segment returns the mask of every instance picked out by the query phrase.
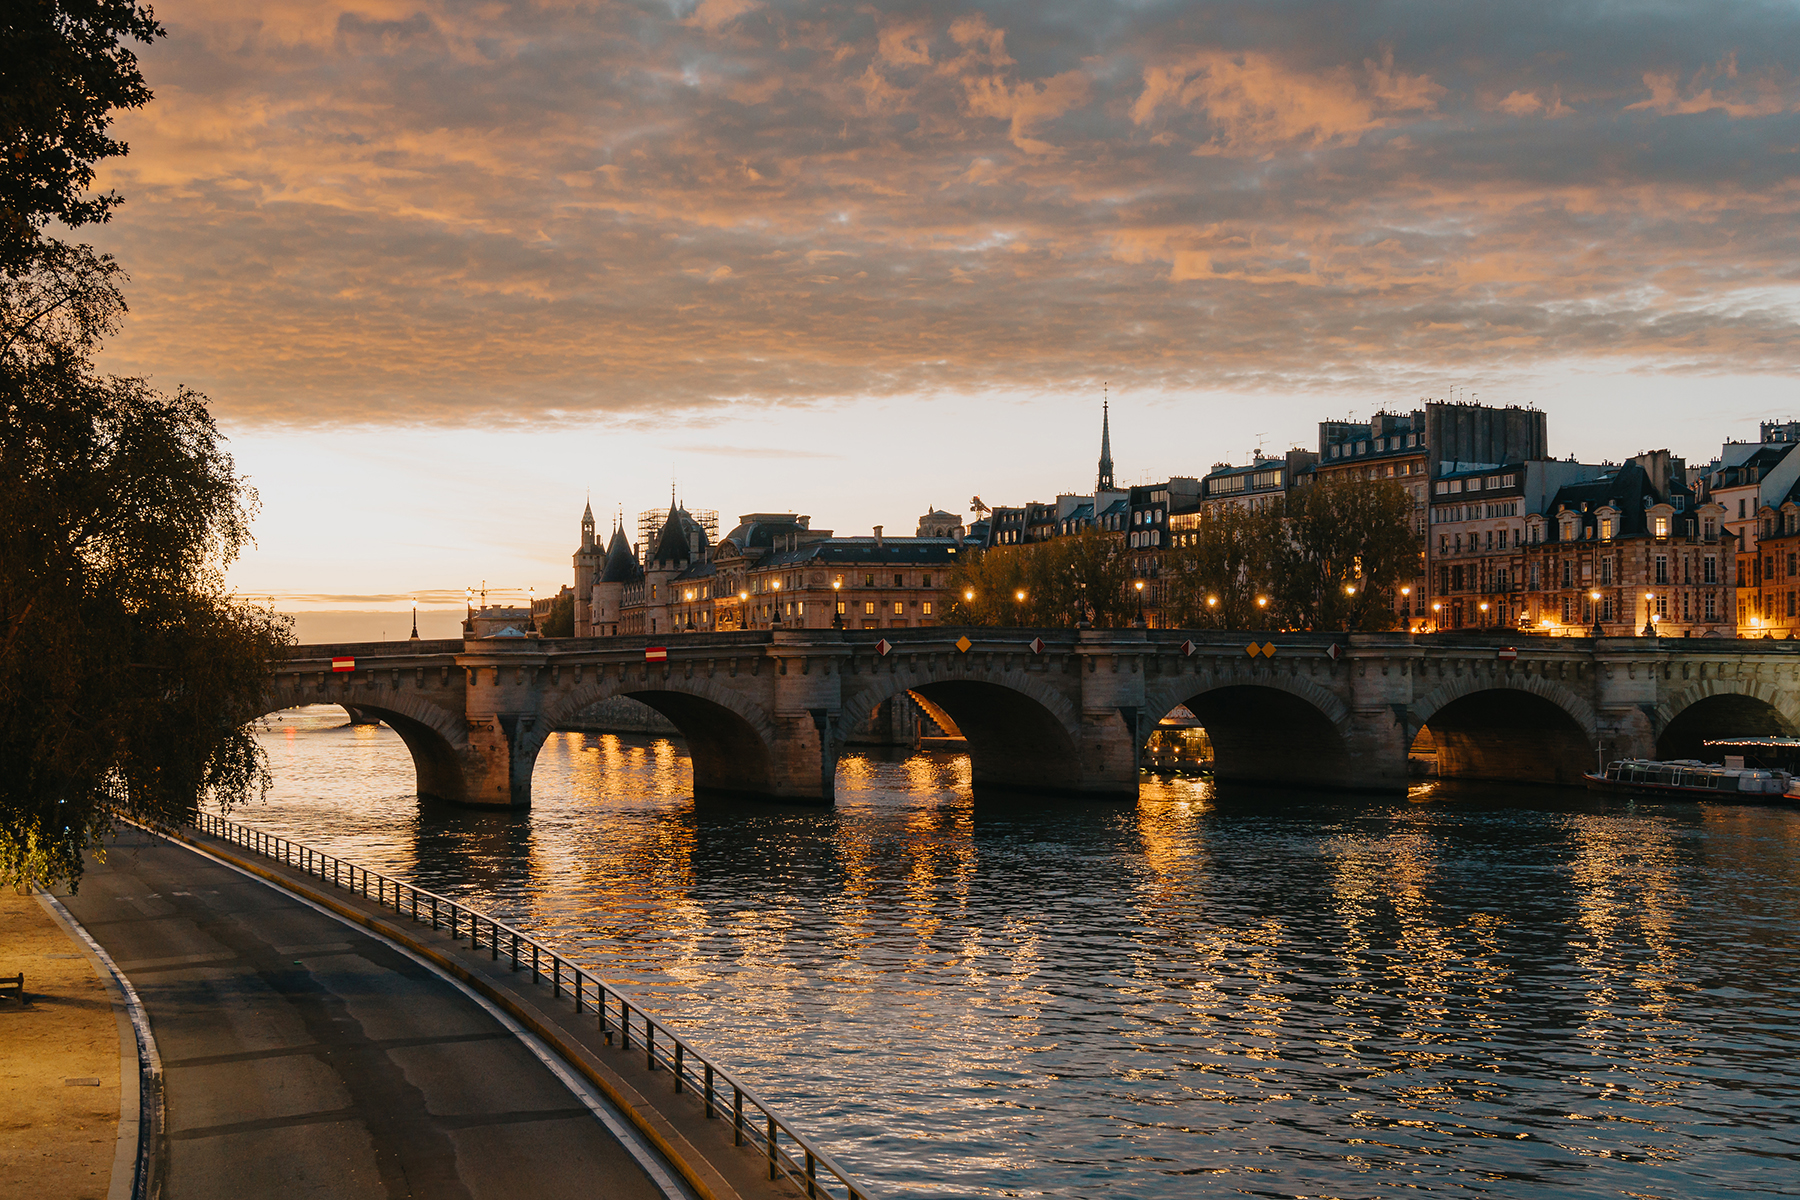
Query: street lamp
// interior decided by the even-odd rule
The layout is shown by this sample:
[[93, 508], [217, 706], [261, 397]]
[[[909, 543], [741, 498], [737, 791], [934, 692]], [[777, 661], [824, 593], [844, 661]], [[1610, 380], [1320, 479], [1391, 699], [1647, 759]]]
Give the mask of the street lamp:
[[1486, 616], [1489, 610], [1489, 602], [1483, 601], [1478, 604], [1479, 609], [1482, 614], [1482, 623], [1485, 628], [1486, 622]]
[[1651, 637], [1656, 636], [1652, 603], [1656, 595], [1652, 592], [1645, 592], [1646, 610], [1646, 624], [1642, 632], [1642, 636]]
[[1601, 624], [1600, 605], [1603, 596], [1598, 590], [1594, 590], [1589, 593], [1593, 608], [1593, 625], [1592, 636], [1599, 637], [1604, 635], [1604, 630]]
[[415, 642], [420, 640], [417, 625], [418, 602], [415, 596], [412, 600], [412, 625], [411, 634], [409, 640]]
[[838, 598], [842, 583], [841, 579], [833, 579], [832, 586], [834, 593], [833, 606], [834, 610], [833, 621], [833, 628], [841, 630], [844, 625], [842, 603]]
[[1137, 580], [1134, 585], [1137, 592], [1137, 615], [1134, 622], [1133, 628], [1145, 628], [1146, 624], [1143, 606], [1143, 596], [1144, 584], [1143, 580]]

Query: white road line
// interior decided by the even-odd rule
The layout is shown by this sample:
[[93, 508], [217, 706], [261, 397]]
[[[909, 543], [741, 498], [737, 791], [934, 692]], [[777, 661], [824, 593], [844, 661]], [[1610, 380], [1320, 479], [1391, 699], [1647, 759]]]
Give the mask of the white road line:
[[162, 1065], [147, 1014], [132, 984], [109, 955], [70, 912], [49, 891], [40, 891], [37, 897], [55, 919], [85, 947], [90, 957], [102, 965], [126, 1011], [135, 1043], [137, 1088], [125, 1087], [122, 1073], [120, 1130], [108, 1200], [141, 1200], [150, 1195], [157, 1137], [162, 1128]]
[[567, 1064], [549, 1045], [526, 1029], [502, 1009], [433, 962], [369, 928], [217, 856], [205, 848], [191, 843], [170, 841], [174, 845], [195, 852], [222, 866], [277, 892], [391, 948], [451, 984], [501, 1024], [574, 1094], [621, 1144], [668, 1200], [699, 1200], [686, 1183], [668, 1168], [658, 1151], [641, 1137], [639, 1131], [617, 1113], [612, 1104]]

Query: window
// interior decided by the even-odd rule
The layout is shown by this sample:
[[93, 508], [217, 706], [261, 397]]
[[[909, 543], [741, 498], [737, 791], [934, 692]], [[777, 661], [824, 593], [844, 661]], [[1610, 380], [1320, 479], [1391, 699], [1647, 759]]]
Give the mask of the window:
[[1703, 584], [1714, 584], [1718, 583], [1717, 572], [1717, 557], [1708, 555], [1703, 561]]
[[1669, 517], [1662, 515], [1657, 515], [1653, 520], [1654, 536], [1658, 538], [1666, 538], [1669, 534]]
[[874, 587], [874, 574], [865, 574], [865, 587]]
[[923, 615], [930, 616], [933, 614], [933, 602], [928, 600], [923, 602], [922, 609]]
[[846, 613], [847, 609], [847, 603], [841, 600], [836, 603], [836, 612], [841, 615]]
[[1615, 521], [1611, 516], [1602, 516], [1600, 520], [1600, 539], [1608, 541], [1612, 540], [1614, 536]]
[[1796, 576], [1797, 558], [1800, 558], [1796, 553], [1792, 552], [1787, 554], [1787, 574], [1790, 578]]
[[1657, 555], [1654, 561], [1655, 582], [1660, 585], [1669, 583], [1668, 574], [1668, 561], [1666, 555]]
[[1561, 598], [1561, 619], [1564, 624], [1569, 623], [1571, 618], [1570, 602], [1570, 598], [1566, 595]]
[[932, 575], [928, 573], [923, 575], [922, 580], [922, 586], [929, 589], [932, 585]]
[[1439, 481], [1436, 485], [1435, 490], [1436, 494], [1441, 495], [1449, 494], [1449, 485], [1447, 481]]
[[896, 573], [894, 576], [894, 587], [899, 588], [904, 586], [902, 574]]
[[1709, 621], [1716, 620], [1716, 606], [1715, 595], [1709, 592], [1705, 594], [1703, 600], [1704, 614], [1704, 618]]
[[902, 615], [904, 606], [902, 601], [897, 600], [893, 602], [893, 615], [898, 616]]
[[1601, 560], [1600, 567], [1600, 582], [1604, 585], [1610, 585], [1613, 581], [1613, 561], [1609, 558]]
[[865, 601], [864, 610], [864, 615], [874, 615], [875, 611], [875, 601]]
[[1655, 607], [1657, 616], [1662, 617], [1667, 617], [1668, 613], [1667, 593], [1660, 593], [1656, 596]]
[[1568, 587], [1572, 585], [1572, 563], [1568, 560], [1564, 560], [1561, 564], [1561, 586]]
[[1613, 598], [1609, 595], [1603, 598], [1602, 603], [1602, 621], [1613, 621]]

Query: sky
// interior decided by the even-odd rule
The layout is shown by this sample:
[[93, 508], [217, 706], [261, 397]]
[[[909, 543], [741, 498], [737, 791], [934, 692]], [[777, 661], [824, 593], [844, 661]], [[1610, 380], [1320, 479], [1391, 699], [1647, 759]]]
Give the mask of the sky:
[[155, 101], [115, 123], [131, 150], [100, 173], [127, 201], [109, 225], [81, 232], [129, 271], [131, 315], [102, 365], [205, 392], [262, 504], [256, 540], [231, 582], [288, 610], [428, 610], [473, 586], [545, 592], [569, 580], [583, 502], [603, 517], [667, 504], [671, 482], [692, 508], [803, 512], [840, 533], [908, 532], [926, 508], [1015, 503], [1092, 488], [1102, 395], [1110, 396], [1120, 479], [1144, 482], [1317, 440], [1317, 421], [1452, 398], [1543, 407], [1554, 453], [1600, 461], [1659, 447], [1702, 461], [1764, 419], [1800, 415], [1794, 384], [1800, 352], [1800, 12], [1791, 4], [1100, 3], [413, 2], [166, 0], [155, 8], [169, 35], [140, 54]]

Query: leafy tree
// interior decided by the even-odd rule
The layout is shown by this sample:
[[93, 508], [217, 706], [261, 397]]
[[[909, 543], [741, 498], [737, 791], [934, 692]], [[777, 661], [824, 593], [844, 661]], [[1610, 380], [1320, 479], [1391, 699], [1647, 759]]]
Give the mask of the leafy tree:
[[184, 389], [167, 396], [138, 379], [106, 377], [93, 370], [90, 353], [124, 313], [116, 265], [86, 249], [51, 245], [31, 270], [0, 277], [0, 514], [0, 815], [0, 883], [79, 881], [83, 850], [105, 836], [116, 813], [163, 827], [191, 817], [202, 797], [241, 800], [267, 784], [263, 757], [246, 722], [258, 715], [271, 663], [292, 640], [285, 618], [239, 604], [224, 591], [224, 569], [246, 543], [256, 495], [240, 479], [200, 395]]
[[1120, 540], [1092, 528], [1077, 535], [1019, 547], [999, 547], [967, 554], [948, 578], [942, 597], [946, 624], [1049, 627], [1068, 627], [1085, 618], [1102, 627], [1124, 626], [1135, 614], [1135, 600], [1127, 596], [1130, 560]]
[[1283, 619], [1294, 628], [1378, 630], [1394, 627], [1398, 620], [1390, 602], [1397, 586], [1415, 576], [1420, 546], [1411, 526], [1412, 500], [1404, 487], [1392, 480], [1360, 480], [1326, 477], [1296, 491], [1289, 500], [1285, 522], [1287, 536], [1280, 540], [1276, 557], [1277, 605]]
[[1279, 503], [1257, 513], [1236, 505], [1217, 507], [1202, 513], [1194, 529], [1182, 531], [1180, 543], [1162, 552], [1167, 622], [1178, 627], [1247, 629], [1271, 627], [1282, 620], [1276, 601], [1276, 575], [1280, 544], [1285, 536], [1284, 509]]
[[72, 228], [106, 220], [121, 200], [116, 194], [87, 195], [98, 160], [127, 153], [128, 146], [107, 136], [114, 110], [140, 107], [151, 99], [135, 57], [121, 42], [127, 38], [146, 44], [164, 33], [149, 6], [129, 0], [8, 0], [0, 10], [0, 140], [0, 270], [11, 274], [36, 258], [44, 225], [53, 218]]
[[566, 590], [558, 593], [553, 599], [548, 613], [540, 628], [540, 632], [543, 637], [563, 638], [574, 636], [574, 595], [572, 590]]

